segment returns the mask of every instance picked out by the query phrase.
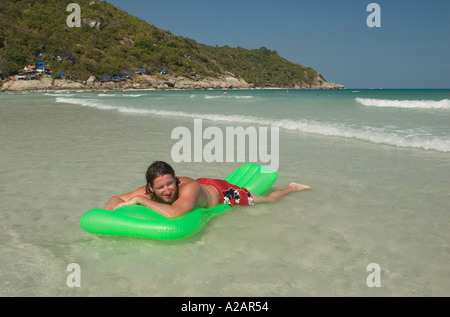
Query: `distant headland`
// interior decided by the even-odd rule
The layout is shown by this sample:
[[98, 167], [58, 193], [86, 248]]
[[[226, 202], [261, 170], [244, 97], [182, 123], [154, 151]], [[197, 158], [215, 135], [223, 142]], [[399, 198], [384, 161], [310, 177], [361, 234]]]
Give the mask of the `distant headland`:
[[67, 3], [56, 0], [38, 0], [33, 2], [22, 0], [12, 2], [0, 10], [0, 92], [64, 90], [118, 90], [149, 89], [162, 90], [261, 89], [342, 89], [344, 86], [326, 81], [323, 76], [313, 69], [286, 60], [277, 53], [264, 47], [250, 50], [239, 47], [234, 48], [227, 46], [220, 47], [201, 44], [191, 39], [178, 36], [158, 28], [123, 11], [104, 1], [78, 0], [81, 12], [80, 27], [70, 27], [67, 21], [68, 16]]

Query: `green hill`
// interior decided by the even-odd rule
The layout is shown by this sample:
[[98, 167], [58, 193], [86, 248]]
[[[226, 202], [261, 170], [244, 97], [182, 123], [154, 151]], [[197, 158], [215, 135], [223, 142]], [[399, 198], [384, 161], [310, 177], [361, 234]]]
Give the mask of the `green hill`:
[[74, 80], [86, 80], [91, 74], [99, 78], [106, 75], [133, 73], [138, 68], [144, 68], [150, 74], [157, 74], [162, 69], [167, 69], [168, 73], [194, 79], [199, 76], [216, 78], [227, 73], [231, 73], [256, 86], [292, 87], [296, 84], [302, 86], [317, 84], [317, 79], [324, 80], [315, 70], [287, 61], [275, 52], [265, 48], [250, 50], [242, 48], [214, 47], [201, 44], [192, 39], [182, 37], [160, 29], [121, 10], [106, 2], [87, 0], [78, 0], [81, 10], [82, 27], [68, 27], [66, 20], [70, 12], [65, 11], [69, 2], [56, 0], [18, 0], [16, 1], [1, 1], [0, 6], [0, 71], [4, 77], [15, 74], [25, 66], [40, 61], [48, 61], [54, 76], [62, 72]]

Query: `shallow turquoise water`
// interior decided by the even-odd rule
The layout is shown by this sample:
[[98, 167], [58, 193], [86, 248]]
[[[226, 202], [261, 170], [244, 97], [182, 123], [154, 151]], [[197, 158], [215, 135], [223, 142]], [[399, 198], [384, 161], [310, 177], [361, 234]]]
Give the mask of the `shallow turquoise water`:
[[[96, 95], [90, 92], [9, 94], [0, 95], [0, 141], [2, 152], [0, 159], [0, 295], [5, 296], [340, 296], [448, 296], [450, 292], [449, 174], [450, 168], [450, 112], [448, 90], [345, 91], [257, 91], [128, 92]], [[292, 194], [276, 204], [234, 209], [213, 219], [201, 233], [185, 240], [169, 242], [133, 238], [96, 236], [83, 232], [78, 223], [84, 211], [101, 206], [113, 195], [129, 191], [143, 185], [145, 169], [153, 160], [161, 159], [173, 164], [178, 174], [195, 177], [224, 177], [241, 164], [236, 156], [227, 161], [225, 148], [222, 162], [207, 162], [203, 154], [200, 162], [187, 161], [175, 162], [172, 150], [178, 140], [171, 137], [174, 129], [183, 127], [195, 135], [195, 119], [202, 119], [202, 132], [211, 127], [225, 139], [227, 128], [254, 128], [260, 141], [260, 127], [279, 128], [279, 139], [269, 139], [268, 151], [278, 145], [278, 181], [273, 188], [281, 188], [293, 180], [313, 186], [316, 190]], [[381, 288], [370, 288], [366, 282], [369, 263], [378, 263], [381, 269]], [[69, 263], [78, 263], [81, 269], [81, 286], [72, 288], [67, 285]], [[202, 137], [202, 149], [212, 140]], [[251, 139], [245, 144], [248, 155]], [[265, 143], [258, 143], [258, 152]]]

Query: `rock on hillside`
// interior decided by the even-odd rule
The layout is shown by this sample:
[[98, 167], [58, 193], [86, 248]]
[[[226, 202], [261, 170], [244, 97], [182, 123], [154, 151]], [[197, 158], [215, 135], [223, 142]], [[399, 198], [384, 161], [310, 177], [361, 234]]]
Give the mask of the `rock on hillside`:
[[[147, 89], [162, 90], [201, 90], [252, 89], [256, 87], [252, 84], [248, 84], [244, 79], [228, 74], [217, 78], [196, 76], [195, 80], [181, 76], [173, 75], [137, 75], [124, 81], [114, 82], [115, 81], [102, 82], [97, 80], [94, 76], [90, 76], [88, 80], [80, 82], [64, 79], [53, 79], [48, 76], [44, 76], [36, 80], [27, 80], [11, 79], [5, 82], [0, 87], [1, 92], [39, 91], [56, 90], [143, 90]], [[294, 89], [340, 89], [344, 88], [343, 86], [325, 81], [319, 73], [312, 84], [303, 83], [295, 85]], [[268, 86], [265, 88], [278, 89], [276, 88], [285, 89], [285, 87]]]

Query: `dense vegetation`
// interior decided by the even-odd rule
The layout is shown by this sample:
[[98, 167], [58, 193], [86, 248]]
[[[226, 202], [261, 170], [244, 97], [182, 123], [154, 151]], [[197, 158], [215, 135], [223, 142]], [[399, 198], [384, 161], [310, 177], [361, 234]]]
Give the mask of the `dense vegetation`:
[[312, 69], [285, 60], [275, 52], [265, 48], [249, 50], [243, 48], [215, 47], [199, 44], [194, 40], [175, 35], [160, 29], [123, 11], [104, 1], [80, 0], [76, 1], [81, 7], [82, 27], [67, 27], [66, 19], [71, 12], [65, 11], [70, 1], [50, 0], [16, 0], [0, 2], [0, 72], [5, 76], [14, 74], [26, 65], [42, 60], [48, 61], [55, 77], [60, 71], [77, 80], [85, 80], [91, 75], [98, 77], [122, 73], [133, 73], [136, 68], [145, 68], [147, 73], [154, 74], [165, 68], [170, 73], [189, 77], [202, 76], [215, 77], [230, 72], [255, 85], [267, 85], [288, 86], [297, 83], [312, 83], [314, 77], [317, 73]]

